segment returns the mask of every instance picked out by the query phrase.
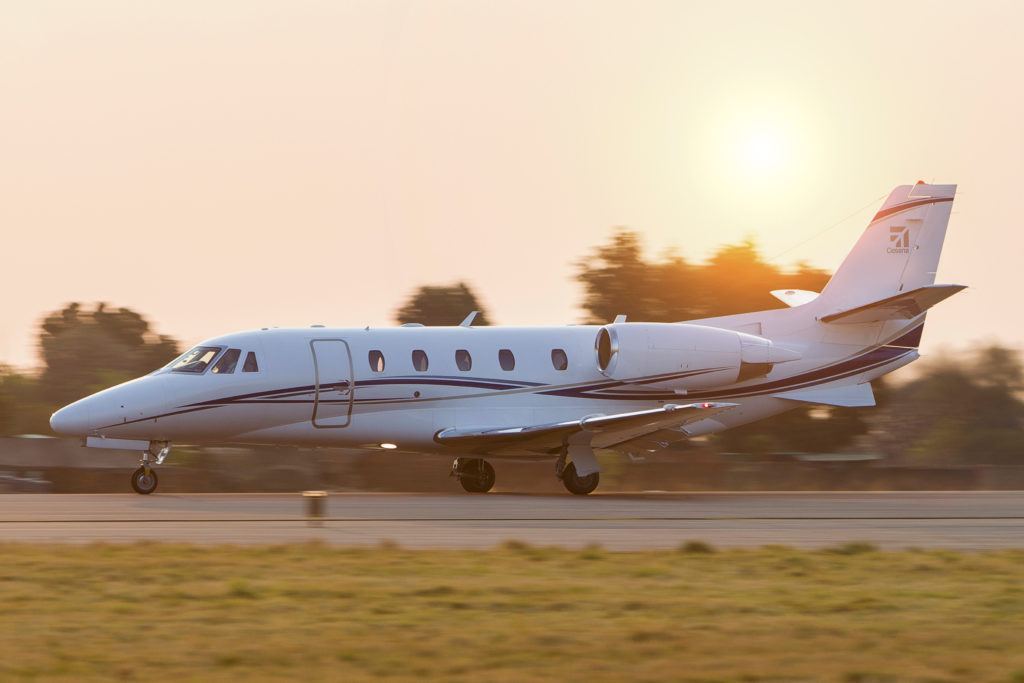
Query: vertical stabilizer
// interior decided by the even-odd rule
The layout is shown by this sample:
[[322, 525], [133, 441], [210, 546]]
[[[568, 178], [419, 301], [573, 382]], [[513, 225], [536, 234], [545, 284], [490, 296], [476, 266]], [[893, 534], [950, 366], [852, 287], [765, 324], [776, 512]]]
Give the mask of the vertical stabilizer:
[[956, 190], [956, 185], [931, 185], [920, 182], [915, 185], [900, 186], [893, 190], [850, 253], [837, 270], [818, 299], [824, 306], [835, 310], [852, 308], [898, 295], [903, 292], [933, 284]]

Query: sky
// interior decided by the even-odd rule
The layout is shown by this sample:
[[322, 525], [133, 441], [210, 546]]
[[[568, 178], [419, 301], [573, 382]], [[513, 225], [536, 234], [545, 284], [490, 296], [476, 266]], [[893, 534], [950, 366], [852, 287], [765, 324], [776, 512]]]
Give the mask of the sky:
[[235, 330], [276, 325], [384, 325], [417, 285], [468, 281], [498, 324], [560, 324], [580, 321], [582, 292], [573, 278], [574, 264], [621, 225], [640, 231], [652, 256], [672, 247], [694, 261], [750, 236], [783, 266], [801, 259], [834, 270], [892, 186], [919, 181], [960, 184], [937, 281], [971, 286], [930, 315], [922, 351], [965, 347], [978, 340], [1024, 343], [1017, 291], [1024, 245], [1018, 201], [1024, 157], [1022, 2], [730, 2], [284, 1], [0, 1], [0, 363], [34, 367], [37, 326], [44, 314], [72, 301], [105, 301], [146, 314], [157, 330], [188, 343]]

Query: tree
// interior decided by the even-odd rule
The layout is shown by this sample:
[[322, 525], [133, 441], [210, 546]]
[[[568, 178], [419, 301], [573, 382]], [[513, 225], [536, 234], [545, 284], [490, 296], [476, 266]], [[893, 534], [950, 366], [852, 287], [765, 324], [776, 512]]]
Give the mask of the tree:
[[19, 397], [19, 387], [22, 377], [16, 373], [8, 366], [0, 366], [0, 434], [8, 434], [15, 433], [17, 426]]
[[480, 311], [473, 324], [478, 326], [490, 324], [487, 315], [471, 290], [463, 281], [452, 285], [432, 286], [421, 286], [395, 314], [396, 321], [400, 323], [419, 323], [431, 326], [452, 326], [460, 324], [472, 310]]
[[893, 389], [888, 405], [874, 414], [870, 422], [873, 446], [893, 458], [920, 464], [943, 465], [1018, 464], [1024, 456], [1024, 405], [1019, 396], [1022, 368], [1020, 356], [1011, 349], [993, 345], [978, 350], [966, 358], [938, 358], [927, 363], [917, 378]]
[[673, 313], [686, 315], [676, 307], [666, 311], [664, 289], [669, 288], [690, 291], [699, 284], [690, 272], [694, 269], [680, 257], [661, 263], [649, 263], [644, 260], [639, 236], [633, 231], [619, 230], [613, 235], [609, 244], [598, 246], [590, 256], [577, 263], [577, 278], [584, 287], [584, 309], [588, 314], [587, 322], [597, 324], [611, 321], [616, 315], [626, 314], [634, 321], [669, 321]]
[[1024, 371], [1019, 354], [1011, 349], [993, 344], [982, 348], [976, 352], [972, 365], [971, 372], [979, 384], [997, 389], [1006, 394], [1018, 394], [1024, 390]]
[[115, 384], [147, 373], [162, 366], [179, 354], [178, 343], [170, 337], [154, 333], [144, 316], [126, 308], [109, 309], [105, 303], [100, 303], [90, 310], [77, 303], [71, 303], [62, 310], [49, 314], [42, 322], [39, 342], [44, 368], [41, 377], [41, 392], [43, 400], [60, 405]]
[[827, 273], [801, 262], [793, 272], [786, 272], [763, 259], [752, 241], [721, 247], [706, 264], [692, 264], [674, 253], [650, 262], [643, 257], [641, 240], [636, 232], [621, 229], [614, 233], [608, 244], [597, 247], [590, 256], [577, 263], [577, 278], [584, 287], [584, 308], [589, 323], [606, 323], [619, 314], [626, 314], [631, 321], [672, 322], [774, 308], [785, 306], [768, 293], [774, 289], [805, 289], [819, 292], [829, 280]]

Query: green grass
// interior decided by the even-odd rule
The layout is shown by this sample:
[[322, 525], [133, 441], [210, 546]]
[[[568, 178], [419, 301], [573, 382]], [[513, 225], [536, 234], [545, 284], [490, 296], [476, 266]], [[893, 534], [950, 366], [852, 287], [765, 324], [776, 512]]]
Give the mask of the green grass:
[[868, 544], [853, 544], [818, 552], [774, 547], [757, 550], [717, 550], [699, 542], [666, 552], [608, 552], [596, 546], [572, 552], [511, 543], [490, 551], [410, 551], [397, 548], [341, 549], [317, 545], [249, 547], [199, 547], [155, 544], [70, 546], [0, 545], [0, 680], [234, 680], [653, 681], [833, 681], [844, 683], [903, 681], [1024, 681], [1024, 550], [968, 554], [937, 551], [880, 552]]

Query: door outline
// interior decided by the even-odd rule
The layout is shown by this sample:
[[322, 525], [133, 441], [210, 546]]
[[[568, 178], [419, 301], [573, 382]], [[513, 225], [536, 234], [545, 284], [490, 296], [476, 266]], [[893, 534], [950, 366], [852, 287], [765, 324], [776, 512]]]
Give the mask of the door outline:
[[[355, 387], [354, 372], [351, 350], [346, 340], [335, 338], [320, 338], [310, 340], [310, 346], [314, 367], [314, 398], [311, 419], [312, 427], [321, 429], [345, 428], [351, 424], [351, 418]], [[344, 424], [318, 424], [317, 420], [321, 391], [319, 364], [316, 346], [320, 342], [337, 342], [343, 345], [347, 359], [348, 373], [347, 385], [348, 405]], [[336, 390], [341, 381], [333, 382]], [[331, 389], [324, 389], [325, 393]]]

